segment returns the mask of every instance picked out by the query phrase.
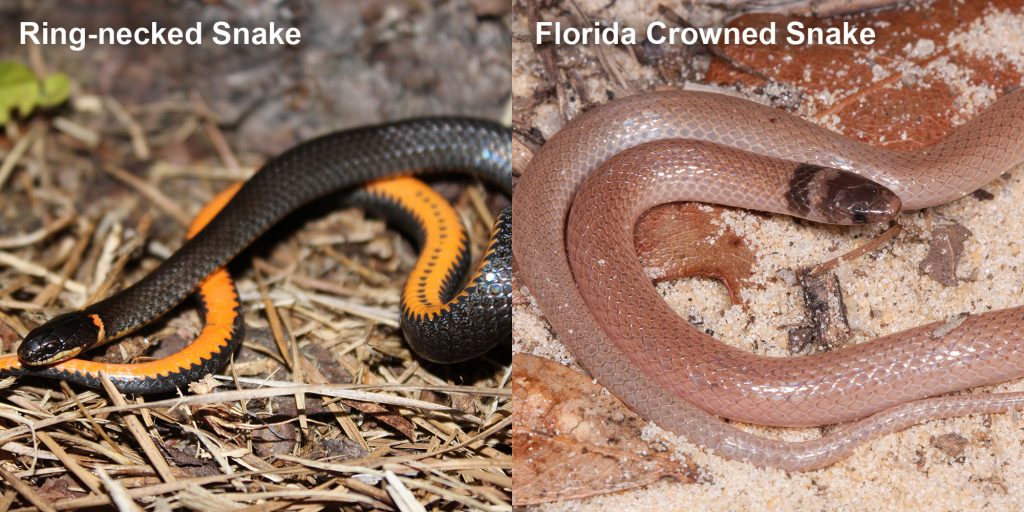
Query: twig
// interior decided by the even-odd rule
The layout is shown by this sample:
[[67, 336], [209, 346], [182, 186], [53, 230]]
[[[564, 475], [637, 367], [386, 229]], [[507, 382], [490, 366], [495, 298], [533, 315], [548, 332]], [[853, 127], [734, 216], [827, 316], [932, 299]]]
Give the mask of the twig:
[[11, 150], [0, 163], [0, 190], [2, 190], [5, 183], [9, 176], [24, 154], [37, 137], [43, 133], [44, 128], [44, 124], [36, 124], [23, 136], [17, 141]]
[[51, 506], [47, 501], [37, 494], [34, 489], [6, 470], [0, 467], [0, 477], [8, 483], [13, 489], [30, 503], [36, 507], [41, 511], [46, 512], [55, 512], [56, 509]]
[[[182, 490], [190, 486], [198, 486], [221, 482], [239, 480], [271, 474], [301, 473], [305, 471], [300, 468], [282, 468], [275, 469], [236, 473], [232, 475], [225, 475], [221, 474], [145, 486], [126, 490], [126, 494], [132, 498], [139, 498], [157, 496]], [[108, 495], [100, 495], [59, 501], [55, 504], [56, 510], [72, 510], [98, 507], [112, 503]]]
[[152, 218], [148, 213], [143, 215], [136, 229], [136, 234], [126, 246], [122, 244], [119, 248], [120, 256], [113, 264], [111, 269], [103, 281], [90, 296], [86, 303], [91, 303], [103, 297], [123, 271], [124, 268], [136, 249], [144, 244], [148, 236], [148, 233], [152, 223]]
[[40, 431], [35, 435], [64, 465], [74, 476], [94, 493], [101, 494], [100, 481], [95, 476], [87, 471], [79, 464], [78, 459], [70, 455], [46, 432]]
[[875, 251], [898, 234], [901, 230], [901, 226], [897, 222], [894, 225], [872, 240], [844, 254], [817, 265], [808, 272], [809, 275], [816, 276], [834, 269], [846, 262], [851, 261], [865, 254]]
[[95, 432], [99, 438], [103, 439], [112, 450], [120, 455], [123, 455], [119, 446], [113, 441], [95, 418], [84, 405], [78, 394], [75, 394], [68, 383], [61, 380], [60, 385], [65, 394], [72, 399], [77, 410], [84, 416], [93, 432]]
[[99, 145], [100, 139], [100, 135], [94, 130], [88, 127], [76, 123], [65, 117], [57, 117], [52, 120], [54, 128], [74, 139], [84, 144], [91, 149]]
[[93, 303], [102, 293], [101, 288], [106, 288], [106, 284], [117, 277], [110, 272], [114, 266], [115, 254], [122, 245], [124, 228], [120, 221], [114, 221], [111, 225], [105, 236], [98, 256], [95, 265], [92, 270], [92, 281], [90, 284], [90, 294], [85, 303]]
[[[603, 45], [595, 45], [598, 57], [601, 67], [607, 71], [614, 79], [618, 84], [623, 92], [629, 92], [633, 89], [621, 71], [608, 56]], [[569, 0], [570, 10], [574, 11], [574, 14], [580, 18], [584, 25], [592, 25], [591, 20], [575, 0]]]
[[108, 96], [104, 98], [104, 102], [108, 109], [114, 116], [125, 128], [130, 136], [132, 149], [136, 157], [140, 160], [148, 160], [151, 154], [144, 130], [125, 108], [112, 96]]
[[[507, 389], [495, 388], [485, 388], [474, 386], [437, 385], [384, 384], [351, 384], [343, 385], [344, 389], [355, 390], [373, 390], [404, 392], [412, 392], [427, 391], [450, 394], [465, 394], [511, 398], [511, 391]], [[294, 383], [284, 381], [239, 377], [238, 382], [247, 384], [274, 387], [282, 387], [295, 386]], [[220, 380], [234, 380], [229, 377], [223, 376], [214, 376]]]
[[[176, 480], [169, 465], [138, 418], [131, 414], [126, 414], [123, 418], [126, 426], [138, 443], [161, 478], [166, 482], [172, 482]], [[115, 388], [105, 372], [100, 372], [100, 379], [104, 389], [114, 404], [120, 407], [124, 407], [128, 405], [121, 393]]]
[[485, 198], [483, 193], [476, 187], [467, 187], [467, 193], [474, 210], [481, 220], [485, 228], [489, 230], [494, 222], [494, 218], [490, 211], [485, 203]]
[[[123, 412], [140, 409], [171, 408], [187, 405], [210, 404], [275, 397], [293, 394], [299, 392], [352, 400], [381, 403], [430, 411], [462, 415], [467, 414], [439, 404], [378, 393], [371, 393], [352, 389], [347, 385], [305, 385], [297, 386], [287, 382], [285, 386], [194, 395], [145, 403], [103, 407], [89, 411], [93, 415]], [[33, 428], [40, 429], [65, 422], [79, 419], [82, 414], [79, 410], [33, 422]], [[20, 426], [0, 431], [0, 444], [31, 433], [28, 426]]]
[[271, 328], [272, 333], [279, 352], [289, 370], [294, 370], [294, 363], [289, 352], [284, 336], [283, 330], [278, 312], [274, 304], [269, 298], [267, 288], [261, 273], [257, 272], [255, 277], [268, 322]]
[[353, 271], [366, 281], [372, 284], [381, 285], [387, 283], [389, 280], [388, 276], [373, 270], [361, 264], [348, 256], [337, 251], [329, 245], [324, 245], [321, 248], [325, 254], [335, 259], [344, 266]]
[[[69, 256], [63, 265], [60, 273], [61, 283], [65, 281], [73, 274], [80, 264], [84, 253], [90, 242], [96, 226], [94, 222], [87, 220], [82, 220], [79, 237]], [[58, 294], [61, 288], [61, 284], [51, 283], [45, 288], [33, 299], [32, 303], [37, 305], [44, 306], [50, 303]]]
[[384, 476], [387, 482], [387, 489], [399, 510], [403, 512], [426, 512], [426, 509], [418, 502], [413, 494], [397, 475], [388, 469], [384, 472]]
[[315, 293], [301, 295], [313, 302], [340, 311], [368, 319], [392, 327], [399, 327], [399, 314], [395, 311], [391, 309], [377, 308], [360, 304], [353, 302], [330, 296]]
[[112, 166], [108, 165], [104, 167], [105, 171], [127, 185], [135, 189], [154, 204], [165, 213], [172, 217], [177, 223], [183, 226], [189, 225], [191, 219], [184, 212], [180, 206], [163, 194], [160, 190], [125, 170]]
[[113, 479], [101, 468], [96, 468], [96, 472], [99, 478], [107, 489], [112, 503], [117, 507], [120, 512], [142, 512], [143, 509], [138, 506], [132, 499], [124, 487], [119, 484]]
[[[304, 384], [304, 379], [303, 362], [305, 362], [299, 352], [298, 342], [291, 326], [290, 316], [287, 314], [287, 310], [282, 310], [276, 313], [280, 314], [282, 331], [286, 341], [290, 341], [290, 350], [291, 360], [296, 363], [292, 369], [292, 381], [297, 384]], [[305, 396], [301, 393], [296, 393], [295, 398], [300, 428], [299, 434], [304, 437], [309, 432], [309, 427], [308, 418], [306, 414], [306, 403]]]
[[30, 311], [38, 311], [43, 309], [43, 306], [29, 302], [7, 299], [0, 299], [0, 309]]
[[53, 234], [64, 229], [76, 219], [76, 214], [71, 212], [66, 212], [59, 218], [32, 232], [5, 238], [0, 238], [0, 249], [8, 249], [24, 247], [34, 244], [47, 238]]
[[[0, 512], [7, 512], [12, 504], [17, 495], [15, 491], [11, 490], [7, 490], [0, 499]], [[37, 45], [30, 45], [31, 47], [35, 47]]]
[[240, 167], [237, 159], [231, 149], [230, 145], [217, 124], [217, 120], [215, 114], [209, 107], [205, 101], [198, 93], [194, 92], [192, 95], [193, 101], [198, 104], [200, 108], [198, 109], [203, 120], [203, 125], [208, 137], [213, 145], [225, 167], [233, 171], [237, 171]]
[[0, 251], [0, 265], [5, 265], [21, 272], [27, 274], [37, 277], [41, 277], [52, 283], [59, 284], [69, 291], [84, 296], [87, 292], [86, 286], [79, 282], [71, 279], [66, 279], [37, 264], [25, 260], [11, 253], [4, 251]]

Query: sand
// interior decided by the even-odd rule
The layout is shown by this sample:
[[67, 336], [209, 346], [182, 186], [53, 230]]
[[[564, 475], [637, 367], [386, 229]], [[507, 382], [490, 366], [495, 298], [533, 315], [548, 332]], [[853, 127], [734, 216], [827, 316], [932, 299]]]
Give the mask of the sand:
[[[672, 438], [672, 448], [701, 467], [709, 481], [693, 484], [666, 482], [638, 490], [537, 507], [544, 511], [605, 510], [1020, 510], [1024, 503], [1024, 432], [1016, 414], [1008, 413], [929, 422], [868, 443], [845, 460], [822, 470], [793, 474], [723, 459], [651, 425], [647, 435]], [[837, 269], [856, 343], [954, 315], [1022, 305], [1024, 288], [1022, 245], [1024, 228], [1024, 169], [1017, 169], [983, 188], [994, 196], [990, 201], [970, 196], [944, 206], [901, 215], [902, 234], [879, 250]], [[730, 304], [725, 288], [715, 281], [691, 278], [658, 286], [664, 297], [683, 317], [697, 317], [723, 342], [767, 355], [787, 355], [787, 329], [805, 319], [800, 291], [790, 277], [794, 268], [816, 264], [853, 249], [883, 231], [885, 227], [835, 228], [794, 221], [789, 217], [754, 215], [740, 210], [725, 213], [723, 222], [745, 238], [758, 256], [754, 286], [742, 291], [749, 310]], [[958, 285], [946, 287], [918, 271], [934, 226], [957, 222], [971, 231], [957, 269]], [[514, 318], [514, 349], [574, 365], [572, 356], [553, 336], [534, 306], [518, 306]], [[992, 40], [994, 30], [1022, 22], [1021, 18], [995, 12], [991, 20], [953, 35], [950, 40], [968, 49], [972, 35]], [[820, 428], [794, 429], [743, 427], [765, 436], [797, 440], [821, 436]], [[516, 56], [516, 82], [514, 91], [518, 97], [537, 77], [527, 60]], [[932, 439], [951, 434], [962, 436], [967, 441], [961, 453], [940, 451]], [[557, 108], [543, 104], [538, 111], [538, 124], [557, 123]], [[1024, 390], [1022, 380], [971, 392]], [[1008, 66], [1018, 66], [1022, 56], [1018, 42], [1013, 58], [1005, 58]], [[974, 105], [963, 105], [966, 114], [959, 123], [973, 116]], [[927, 45], [913, 51], [929, 52]]]

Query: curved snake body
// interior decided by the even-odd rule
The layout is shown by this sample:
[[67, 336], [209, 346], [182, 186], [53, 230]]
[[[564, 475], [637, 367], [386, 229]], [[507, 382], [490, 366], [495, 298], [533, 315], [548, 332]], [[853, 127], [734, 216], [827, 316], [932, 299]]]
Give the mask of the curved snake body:
[[[111, 297], [80, 310], [59, 315], [28, 333], [15, 356], [0, 358], [0, 375], [31, 375], [58, 378], [95, 387], [99, 385], [98, 371], [107, 371], [118, 388], [139, 394], [170, 391], [222, 366], [240, 342], [241, 324], [237, 294], [223, 266], [284, 216], [303, 205], [332, 192], [368, 184], [361, 192], [348, 196], [354, 202], [374, 208], [408, 226], [421, 243], [423, 252], [402, 295], [402, 328], [415, 352], [435, 362], [457, 362], [476, 357], [511, 337], [511, 208], [507, 208], [497, 217], [488, 246], [475, 273], [459, 288], [469, 263], [470, 250], [456, 214], [424, 184], [402, 176], [432, 172], [463, 171], [492, 182], [511, 195], [511, 138], [509, 129], [487, 121], [453, 117], [415, 119], [336, 132], [302, 143], [266, 163], [250, 180], [225, 192], [200, 215], [190, 232], [190, 240], [146, 277]], [[196, 342], [173, 356], [141, 364], [115, 365], [68, 359], [92, 347], [131, 332], [165, 314], [203, 283], [200, 292], [208, 324]]]
[[[905, 209], [925, 208], [963, 197], [1024, 160], [1024, 91], [1013, 92], [936, 144], [916, 151], [892, 151], [857, 142], [775, 109], [720, 94], [672, 91], [641, 94], [592, 109], [563, 128], [535, 155], [514, 196], [513, 249], [526, 285], [556, 332], [582, 364], [601, 383], [641, 415], [727, 457], [790, 470], [805, 470], [831, 464], [864, 441], [929, 419], [1003, 410], [1024, 405], [1024, 393], [927, 398], [954, 390], [1024, 376], [1024, 307], [973, 315], [942, 336], [934, 336], [942, 323], [930, 324], [829, 353], [797, 358], [770, 358], [728, 348], [680, 320], [657, 295], [639, 267], [632, 244], [633, 222], [647, 208], [666, 201], [695, 200], [777, 212], [828, 222], [854, 223], [876, 219], [837, 216], [813, 201], [828, 198], [827, 185], [806, 186], [806, 179], [820, 172], [849, 171], [894, 192]], [[752, 436], [722, 421], [720, 416], [771, 425], [810, 425], [864, 418], [831, 436], [794, 444]], [[746, 175], [743, 168], [769, 171]]]

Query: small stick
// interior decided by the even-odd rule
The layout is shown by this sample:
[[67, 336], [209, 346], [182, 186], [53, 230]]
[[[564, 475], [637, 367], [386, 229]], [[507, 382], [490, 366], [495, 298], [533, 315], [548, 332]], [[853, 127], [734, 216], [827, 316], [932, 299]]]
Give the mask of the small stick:
[[[81, 233], [73, 248], [69, 257], [64, 263], [60, 273], [61, 283], [67, 280], [78, 268], [81, 262], [82, 258], [95, 230], [96, 224], [88, 220], [82, 220]], [[61, 288], [62, 284], [51, 283], [38, 294], [33, 300], [33, 304], [44, 306], [49, 304], [58, 294]]]
[[141, 126], [123, 106], [112, 96], [106, 96], [104, 101], [108, 109], [114, 116], [126, 129], [130, 137], [133, 151], [136, 157], [140, 160], [149, 160], [151, 153], [144, 131]]
[[403, 512], [426, 512], [426, 509], [418, 501], [409, 489], [395, 473], [390, 470], [385, 470], [384, 475], [387, 482], [386, 488], [398, 509]]
[[6, 265], [23, 273], [38, 277], [42, 277], [49, 282], [62, 285], [67, 290], [80, 295], [87, 295], [87, 289], [85, 285], [77, 281], [68, 279], [64, 279], [60, 276], [41, 266], [23, 259], [11, 253], [0, 251], [0, 265]]
[[399, 327], [399, 314], [391, 309], [379, 308], [368, 306], [326, 295], [311, 293], [302, 295], [312, 302], [337, 310], [393, 327]]
[[183, 226], [189, 225], [191, 219], [183, 210], [180, 206], [166, 196], [162, 191], [125, 170], [112, 166], [103, 166], [106, 172], [125, 184], [135, 189], [142, 195], [149, 200], [165, 213], [172, 217], [178, 223]]
[[95, 301], [97, 297], [101, 295], [100, 289], [106, 287], [105, 283], [117, 277], [111, 272], [114, 265], [115, 254], [123, 242], [123, 237], [124, 227], [120, 221], [115, 221], [107, 232], [101, 245], [101, 249], [92, 272], [92, 281], [90, 284], [90, 293], [85, 303], [91, 303]]
[[94, 494], [101, 494], [102, 492], [99, 479], [95, 476], [87, 471], [79, 464], [78, 459], [68, 454], [59, 443], [56, 442], [50, 435], [43, 431], [37, 431], [36, 436], [65, 466], [75, 477], [89, 488]]
[[33, 488], [22, 481], [14, 475], [0, 466], [0, 477], [8, 483], [17, 493], [21, 495], [29, 502], [43, 512], [56, 512], [56, 509], [51, 506], [50, 503], [37, 494]]
[[39, 311], [45, 308], [44, 307], [34, 303], [8, 299], [0, 299], [0, 308], [11, 310], [32, 311]]
[[[370, 446], [349, 413], [335, 402], [324, 400], [325, 407], [332, 413], [339, 425], [347, 436], [368, 451], [370, 451]], [[327, 380], [314, 364], [310, 364], [304, 359], [299, 361], [306, 364], [307, 368], [307, 372], [310, 376], [310, 383], [326, 384]]]
[[[149, 498], [181, 490], [193, 486], [200, 486], [213, 483], [238, 480], [271, 474], [301, 474], [310, 472], [301, 468], [275, 468], [270, 469], [225, 475], [221, 474], [176, 481], [167, 483], [155, 484], [125, 490], [129, 497], [136, 498]], [[110, 497], [105, 495], [64, 500], [56, 503], [57, 510], [75, 510], [85, 508], [93, 508], [110, 504]]]
[[34, 140], [43, 132], [43, 124], [36, 124], [31, 128], [29, 132], [19, 139], [11, 150], [0, 163], [0, 190], [2, 190], [3, 186], [13, 170]]
[[[610, 59], [603, 45], [595, 45], [601, 68], [608, 72], [625, 93], [632, 93], [635, 89], [630, 84], [623, 74], [621, 69]], [[583, 21], [585, 25], [591, 25], [591, 18], [586, 14], [575, 0], [569, 0], [570, 10]]]
[[86, 145], [88, 148], [92, 149], [98, 146], [100, 142], [100, 135], [92, 129], [74, 122], [67, 118], [63, 117], [57, 117], [53, 119], [53, 125], [56, 129]]
[[261, 272], [256, 272], [256, 279], [264, 309], [276, 344], [280, 354], [289, 369], [294, 372], [295, 366], [289, 351], [281, 321], [278, 311], [276, 307], [269, 297], [268, 290]]
[[148, 213], [143, 215], [136, 230], [137, 234], [125, 247], [121, 247], [121, 255], [114, 263], [107, 277], [104, 281], [89, 298], [88, 303], [91, 303], [103, 297], [123, 271], [123, 270], [134, 251], [145, 243], [150, 228], [152, 223], [152, 218]]
[[482, 221], [486, 229], [490, 230], [490, 229], [494, 222], [494, 218], [485, 204], [484, 196], [477, 187], [467, 187], [467, 193], [474, 210]]
[[[171, 468], [138, 418], [133, 414], [126, 414], [123, 418], [126, 426], [136, 440], [163, 481], [172, 482], [176, 480]], [[101, 383], [111, 400], [117, 407], [128, 407], [127, 403], [123, 396], [114, 386], [105, 372], [100, 371]]]
[[164, 162], [157, 162], [151, 167], [150, 174], [152, 180], [158, 183], [168, 178], [189, 177], [211, 180], [246, 181], [258, 170], [252, 167], [243, 167], [236, 170], [232, 170], [222, 166], [205, 165], [201, 164], [187, 165], [177, 165]]
[[65, 381], [60, 381], [60, 386], [66, 395], [73, 399], [77, 408], [86, 419], [92, 429], [98, 436], [104, 440], [111, 449], [119, 455], [124, 455], [119, 445], [113, 441], [102, 427], [96, 420], [79, 398], [78, 394], [75, 393]]
[[52, 438], [76, 445], [84, 449], [90, 450], [107, 458], [119, 465], [126, 466], [136, 466], [145, 467], [147, 471], [152, 471], [149, 466], [143, 466], [143, 459], [137, 454], [133, 452], [126, 454], [110, 449], [102, 444], [84, 439], [80, 437], [59, 432], [53, 432], [49, 434]]
[[77, 215], [75, 213], [67, 212], [57, 219], [38, 229], [33, 232], [4, 238], [0, 238], [0, 249], [8, 249], [24, 247], [34, 244], [47, 238], [53, 234], [64, 229], [74, 221]]
[[[7, 490], [0, 499], [0, 512], [7, 512], [10, 508], [13, 503], [17, 493], [12, 490]], [[31, 45], [31, 47], [35, 47], [35, 45]]]
[[816, 276], [834, 269], [846, 262], [851, 261], [868, 253], [875, 251], [898, 234], [903, 228], [897, 223], [872, 240], [842, 255], [817, 265], [808, 272], [809, 275]]
[[228, 169], [236, 171], [240, 168], [239, 164], [225, 137], [217, 124], [217, 120], [215, 114], [205, 101], [198, 93], [193, 92], [193, 101], [199, 105], [198, 111], [203, 119], [203, 125], [208, 137], [216, 150], [223, 163]]
[[125, 488], [120, 485], [117, 481], [111, 478], [103, 468], [96, 468], [97, 474], [107, 489], [112, 503], [116, 506], [119, 512], [143, 512], [143, 509], [138, 506], [130, 496]]
[[361, 264], [344, 254], [337, 251], [328, 244], [320, 248], [329, 256], [339, 261], [342, 265], [358, 274], [362, 278], [372, 284], [379, 285], [386, 284], [390, 279], [384, 274], [375, 271]]
[[[290, 343], [291, 353], [291, 360], [295, 363], [292, 369], [292, 378], [293, 382], [299, 385], [305, 383], [304, 379], [303, 364], [304, 360], [300, 354], [298, 346], [298, 342], [291, 327], [290, 317], [284, 309], [279, 311], [275, 308], [273, 314], [280, 314], [281, 326], [285, 335]], [[298, 392], [295, 396], [296, 406], [299, 412], [298, 417], [300, 428], [300, 436], [306, 434], [309, 430], [308, 418], [306, 414], [306, 406], [305, 395]], [[297, 442], [302, 440], [297, 438]]]

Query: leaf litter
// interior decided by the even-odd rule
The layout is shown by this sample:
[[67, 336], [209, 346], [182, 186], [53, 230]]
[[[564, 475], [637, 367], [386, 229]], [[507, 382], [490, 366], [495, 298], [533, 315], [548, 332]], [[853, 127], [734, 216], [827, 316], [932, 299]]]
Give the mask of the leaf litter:
[[[304, 210], [301, 219], [288, 219], [232, 266], [245, 310], [247, 339], [219, 377], [200, 380], [182, 397], [124, 397], [114, 390], [92, 391], [32, 378], [0, 382], [0, 510], [71, 510], [103, 508], [173, 510], [413, 510], [417, 508], [507, 510], [511, 508], [511, 411], [507, 346], [469, 364], [450, 367], [425, 363], [412, 356], [395, 324], [401, 287], [416, 255], [410, 243], [379, 220], [359, 210], [339, 209], [336, 200]], [[507, 83], [507, 9], [478, 17], [469, 5], [430, 6], [409, 17], [401, 5], [383, 17], [363, 2], [290, 10], [280, 7], [256, 17], [277, 16], [315, 28], [299, 52], [266, 52], [257, 66], [247, 47], [212, 55], [180, 47], [157, 52], [122, 47], [74, 56], [37, 47], [0, 47], [0, 57], [28, 63], [37, 77], [61, 69], [75, 82], [67, 106], [13, 118], [0, 140], [0, 353], [10, 354], [28, 330], [58, 312], [82, 306], [145, 275], [182, 242], [182, 224], [220, 189], [251, 174], [266, 158], [315, 133], [415, 114], [471, 112], [498, 119], [506, 109]], [[162, 320], [96, 355], [109, 362], [131, 362], [176, 351], [193, 339], [202, 325], [191, 301]], [[460, 183], [441, 188], [467, 222], [475, 248], [485, 243], [491, 226], [470, 197], [481, 193]], [[19, 7], [38, 11], [13, 13], [2, 7], [4, 32], [16, 19], [52, 17], [55, 24], [83, 22], [84, 2], [67, 2], [51, 13], [45, 5]], [[194, 16], [220, 19], [251, 15], [220, 5], [155, 6], [137, 2], [152, 17]], [[342, 19], [348, 29], [381, 35], [347, 42], [365, 49], [341, 51], [320, 23]], [[427, 68], [415, 90], [404, 88], [400, 76]], [[106, 11], [87, 17], [89, 23], [117, 23], [121, 14]], [[508, 204], [491, 197], [475, 202], [486, 210]], [[416, 58], [412, 48], [427, 46], [446, 50]], [[332, 98], [351, 98], [354, 92], [367, 102], [329, 104]], [[457, 63], [459, 71], [441, 77], [434, 72]]]

